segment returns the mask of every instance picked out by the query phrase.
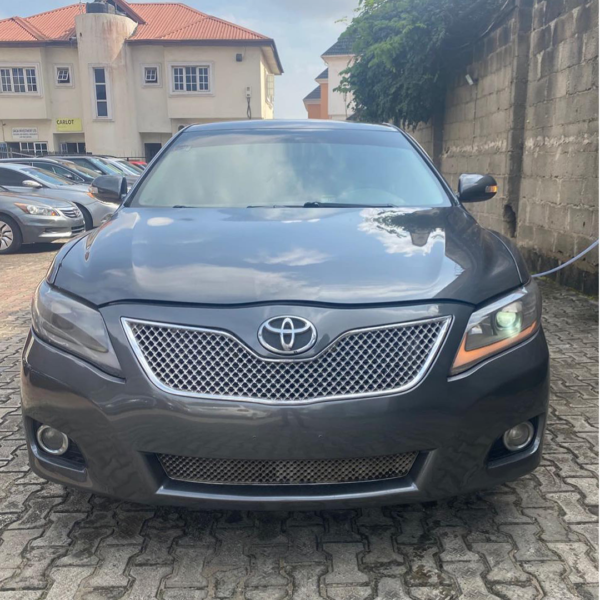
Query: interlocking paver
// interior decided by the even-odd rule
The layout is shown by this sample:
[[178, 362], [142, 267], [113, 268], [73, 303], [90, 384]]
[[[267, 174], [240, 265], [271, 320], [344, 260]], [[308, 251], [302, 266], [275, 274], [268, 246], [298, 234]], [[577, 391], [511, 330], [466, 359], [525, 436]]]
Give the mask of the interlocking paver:
[[545, 302], [545, 329], [552, 356], [551, 407], [544, 458], [534, 474], [496, 488], [437, 503], [356, 510], [257, 513], [244, 511], [207, 511], [148, 507], [94, 496], [40, 480], [28, 470], [19, 406], [19, 360], [29, 321], [29, 303], [37, 282], [44, 276], [55, 249], [42, 248], [0, 258], [4, 286], [0, 287], [0, 600], [107, 600], [128, 599], [196, 600], [226, 598], [254, 600], [435, 600], [500, 598], [511, 600], [598, 598], [598, 369], [597, 304], [555, 284], [542, 283]]

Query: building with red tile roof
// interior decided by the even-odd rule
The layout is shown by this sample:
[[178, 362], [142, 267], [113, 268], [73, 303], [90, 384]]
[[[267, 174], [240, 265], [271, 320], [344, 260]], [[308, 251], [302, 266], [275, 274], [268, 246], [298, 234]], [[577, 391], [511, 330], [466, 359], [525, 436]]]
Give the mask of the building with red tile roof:
[[283, 70], [274, 40], [262, 34], [176, 2], [130, 3], [123, 0], [96, 0], [92, 2], [74, 4], [27, 17], [17, 16], [0, 20], [0, 113], [3, 119], [2, 142], [14, 151], [86, 151], [123, 156], [150, 156], [174, 133], [189, 123], [248, 118], [273, 118], [274, 76], [282, 74]]
[[347, 120], [352, 118], [352, 111], [350, 107], [352, 100], [351, 95], [336, 91], [343, 77], [342, 73], [352, 62], [355, 58], [353, 51], [354, 40], [348, 34], [342, 34], [334, 44], [321, 55], [326, 67], [315, 79], [319, 85], [303, 99], [308, 118], [339, 120]]

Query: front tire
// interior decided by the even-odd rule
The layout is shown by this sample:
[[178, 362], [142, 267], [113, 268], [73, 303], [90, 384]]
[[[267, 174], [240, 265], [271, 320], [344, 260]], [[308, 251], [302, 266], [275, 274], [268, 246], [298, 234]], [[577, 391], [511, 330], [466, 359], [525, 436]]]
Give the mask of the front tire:
[[85, 230], [88, 231], [94, 228], [93, 221], [92, 217], [88, 210], [81, 205], [77, 204], [77, 206], [82, 214], [84, 221]]
[[22, 234], [16, 222], [9, 217], [0, 214], [0, 254], [8, 254], [17, 252], [22, 247]]

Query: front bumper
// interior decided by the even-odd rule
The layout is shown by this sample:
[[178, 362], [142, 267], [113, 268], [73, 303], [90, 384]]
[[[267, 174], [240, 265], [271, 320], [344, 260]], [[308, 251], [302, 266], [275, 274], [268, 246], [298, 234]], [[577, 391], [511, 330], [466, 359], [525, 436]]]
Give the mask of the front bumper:
[[[140, 503], [252, 509], [313, 509], [427, 501], [465, 493], [515, 479], [533, 470], [539, 464], [548, 398], [548, 350], [542, 330], [529, 340], [465, 374], [448, 380], [447, 374], [467, 318], [467, 311], [455, 316], [457, 322], [446, 341], [446, 347], [420, 386], [406, 393], [373, 398], [331, 401], [302, 405], [266, 405], [247, 402], [208, 400], [171, 395], [153, 386], [142, 371], [128, 347], [112, 337], [127, 379], [116, 379], [30, 335], [24, 351], [22, 378], [23, 411], [32, 468], [39, 476], [71, 486]], [[160, 464], [157, 454], [238, 459], [326, 459], [381, 456], [418, 450], [419, 454], [407, 477], [360, 483], [317, 485], [233, 485], [180, 482], [168, 478]], [[44, 423], [62, 430], [78, 445], [85, 459], [85, 467], [45, 455], [34, 440], [34, 423]], [[489, 461], [490, 449], [506, 429], [532, 418], [537, 423], [536, 439], [527, 449], [508, 457]]]
[[80, 234], [85, 230], [83, 218], [30, 216], [25, 219], [21, 219], [21, 228], [23, 236], [23, 242], [26, 244], [49, 242], [60, 239], [68, 239]]

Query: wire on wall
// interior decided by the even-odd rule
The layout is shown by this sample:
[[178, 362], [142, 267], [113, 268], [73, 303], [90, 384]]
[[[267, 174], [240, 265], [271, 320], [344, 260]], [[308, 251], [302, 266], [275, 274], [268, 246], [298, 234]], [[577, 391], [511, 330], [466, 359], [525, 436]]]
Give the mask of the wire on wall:
[[550, 270], [540, 273], [532, 275], [532, 277], [537, 278], [549, 275], [562, 269], [576, 261], [586, 254], [594, 248], [599, 244], [600, 240], [596, 240], [586, 249], [580, 253], [563, 264]]

